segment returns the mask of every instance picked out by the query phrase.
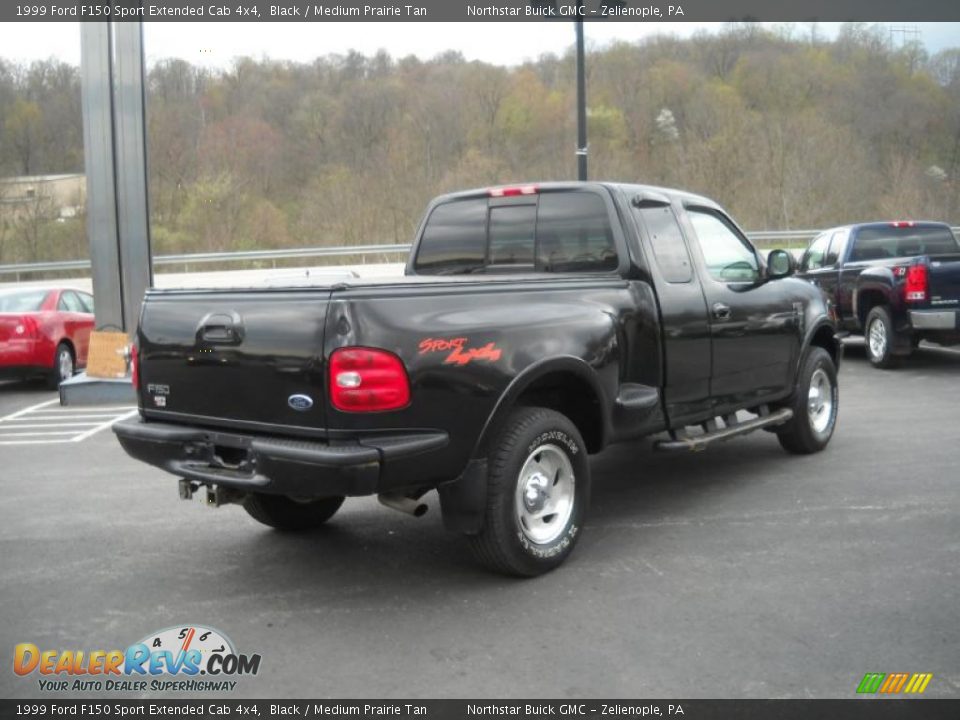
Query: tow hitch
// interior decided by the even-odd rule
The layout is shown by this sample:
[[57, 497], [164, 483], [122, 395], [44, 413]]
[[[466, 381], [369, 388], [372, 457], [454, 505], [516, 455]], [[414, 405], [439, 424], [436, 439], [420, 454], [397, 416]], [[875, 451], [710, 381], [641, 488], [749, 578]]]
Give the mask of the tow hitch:
[[[241, 504], [246, 497], [246, 493], [235, 489], [216, 485], [206, 485], [206, 506], [215, 508], [230, 504]], [[200, 489], [201, 484], [185, 479], [179, 479], [179, 497], [183, 500], [191, 500], [196, 492]]]

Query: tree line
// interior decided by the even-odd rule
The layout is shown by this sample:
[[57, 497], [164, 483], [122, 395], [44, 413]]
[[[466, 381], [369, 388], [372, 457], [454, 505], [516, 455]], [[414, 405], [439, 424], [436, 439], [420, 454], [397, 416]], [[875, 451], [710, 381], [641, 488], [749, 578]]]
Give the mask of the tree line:
[[[452, 50], [429, 60], [354, 53], [318, 57], [312, 64], [240, 57], [224, 70], [203, 69], [178, 58], [157, 62], [148, 70], [147, 107], [151, 230], [155, 254], [410, 241], [426, 201], [444, 191], [522, 180], [575, 179], [575, 62], [572, 53], [545, 56], [512, 68], [468, 61]], [[883, 218], [924, 218], [960, 222], [960, 48], [929, 55], [918, 44], [897, 45], [882, 28], [850, 23], [832, 40], [817, 38], [815, 27], [766, 29], [753, 24], [730, 24], [719, 32], [618, 43], [591, 51], [587, 59], [589, 151], [591, 178], [671, 185], [717, 198], [747, 229], [797, 229]], [[26, 66], [0, 60], [0, 176], [83, 172], [79, 69], [51, 59]], [[0, 263], [86, 256], [84, 219], [34, 218], [0, 221]]]

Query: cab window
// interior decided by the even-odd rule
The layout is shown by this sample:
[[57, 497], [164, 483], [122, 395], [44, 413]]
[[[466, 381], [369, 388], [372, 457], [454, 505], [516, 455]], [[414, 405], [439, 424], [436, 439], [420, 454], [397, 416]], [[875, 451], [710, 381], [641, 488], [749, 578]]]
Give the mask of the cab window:
[[827, 257], [831, 236], [828, 232], [816, 238], [807, 250], [801, 263], [801, 271], [807, 271], [819, 269], [825, 266], [825, 258]]
[[669, 206], [659, 205], [640, 208], [639, 212], [647, 229], [656, 262], [667, 283], [686, 283], [692, 281], [692, 270], [690, 260], [678, 222]]
[[759, 265], [755, 251], [739, 233], [735, 231], [728, 221], [712, 211], [704, 209], [688, 208], [688, 214], [695, 232], [709, 273], [712, 278], [722, 283], [741, 282], [756, 282], [759, 278]]
[[616, 270], [619, 264], [608, 208], [601, 195], [588, 191], [541, 192], [517, 202], [490, 201], [486, 198], [457, 199], [435, 207], [427, 220], [414, 264], [418, 274], [465, 274], [479, 272], [610, 272]]

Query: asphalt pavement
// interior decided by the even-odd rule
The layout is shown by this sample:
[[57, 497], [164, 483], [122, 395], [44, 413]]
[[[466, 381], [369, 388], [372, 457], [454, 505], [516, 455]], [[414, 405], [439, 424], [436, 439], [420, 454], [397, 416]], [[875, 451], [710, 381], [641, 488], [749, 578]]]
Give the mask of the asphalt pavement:
[[[860, 348], [850, 348], [842, 368], [838, 430], [826, 452], [805, 458], [784, 454], [773, 436], [762, 431], [697, 454], [655, 454], [647, 444], [616, 446], [593, 459], [595, 490], [591, 516], [576, 552], [561, 569], [535, 580], [514, 580], [491, 575], [473, 563], [462, 540], [443, 531], [435, 495], [426, 496], [432, 511], [419, 520], [382, 508], [374, 499], [350, 499], [328, 527], [303, 535], [277, 533], [255, 523], [238, 506], [210, 510], [199, 500], [179, 501], [175, 478], [127, 458], [108, 429], [64, 442], [0, 446], [0, 664], [0, 697], [56, 697], [39, 691], [36, 674], [21, 678], [10, 671], [14, 645], [28, 641], [43, 649], [119, 650], [162, 628], [200, 624], [220, 629], [241, 652], [261, 654], [260, 674], [241, 679], [230, 697], [561, 698], [657, 698], [852, 697], [865, 672], [933, 672], [926, 697], [960, 697], [960, 353], [923, 347], [904, 369], [883, 372], [870, 368]], [[56, 397], [31, 384], [0, 385], [0, 418]]]

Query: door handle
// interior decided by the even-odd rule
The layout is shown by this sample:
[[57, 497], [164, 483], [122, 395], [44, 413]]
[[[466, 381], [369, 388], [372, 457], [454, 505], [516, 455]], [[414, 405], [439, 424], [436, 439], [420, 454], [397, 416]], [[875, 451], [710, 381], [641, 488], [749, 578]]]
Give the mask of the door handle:
[[244, 338], [244, 329], [242, 319], [237, 312], [228, 313], [210, 313], [203, 318], [198, 325], [196, 333], [196, 340], [198, 344], [218, 345], [240, 345]]
[[731, 317], [731, 308], [727, 305], [719, 302], [712, 305], [712, 310], [714, 318], [720, 321], [728, 321]]

